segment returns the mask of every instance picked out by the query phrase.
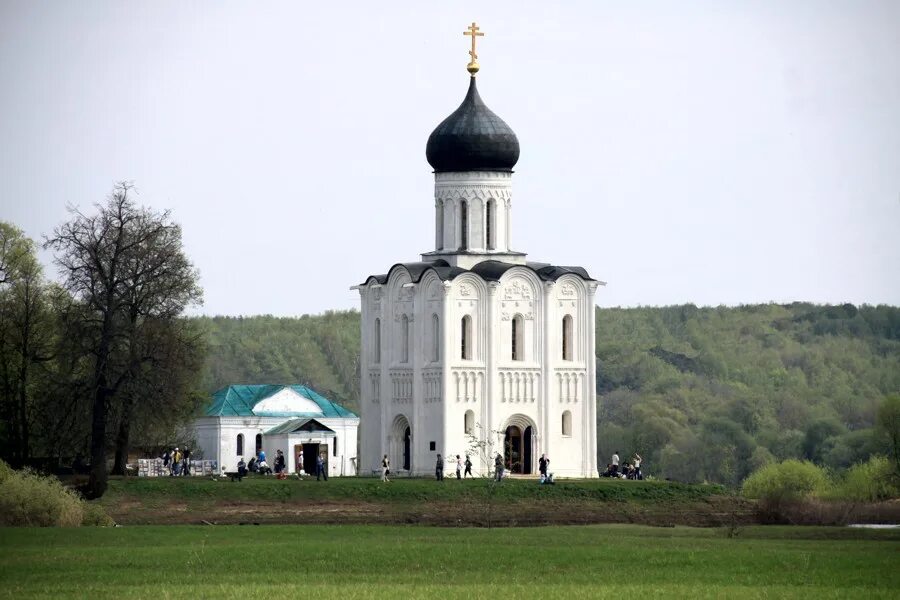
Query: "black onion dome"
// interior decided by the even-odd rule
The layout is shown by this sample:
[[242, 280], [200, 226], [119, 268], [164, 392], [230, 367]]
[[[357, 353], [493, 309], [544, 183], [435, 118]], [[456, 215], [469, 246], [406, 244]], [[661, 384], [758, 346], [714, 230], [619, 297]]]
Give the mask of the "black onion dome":
[[487, 171], [511, 171], [518, 161], [520, 149], [517, 137], [510, 127], [484, 104], [477, 91], [475, 78], [471, 77], [467, 95], [460, 106], [454, 112], [438, 125], [429, 137], [426, 148], [426, 157], [435, 172]]

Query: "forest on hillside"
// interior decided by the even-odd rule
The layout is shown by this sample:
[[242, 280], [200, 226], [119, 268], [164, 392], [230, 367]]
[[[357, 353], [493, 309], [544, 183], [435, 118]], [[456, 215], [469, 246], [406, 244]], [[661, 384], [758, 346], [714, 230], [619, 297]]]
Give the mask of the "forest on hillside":
[[[601, 466], [615, 449], [622, 455], [642, 454], [646, 473], [684, 481], [711, 481], [737, 485], [754, 468], [776, 459], [805, 458], [838, 470], [888, 449], [874, 428], [876, 409], [886, 396], [900, 391], [900, 308], [884, 306], [830, 306], [796, 303], [704, 308], [687, 305], [655, 308], [597, 309], [598, 443]], [[305, 383], [358, 411], [359, 312], [348, 311], [296, 318], [256, 317], [205, 317], [194, 319], [207, 334], [208, 358], [202, 384], [208, 392], [232, 383]]]

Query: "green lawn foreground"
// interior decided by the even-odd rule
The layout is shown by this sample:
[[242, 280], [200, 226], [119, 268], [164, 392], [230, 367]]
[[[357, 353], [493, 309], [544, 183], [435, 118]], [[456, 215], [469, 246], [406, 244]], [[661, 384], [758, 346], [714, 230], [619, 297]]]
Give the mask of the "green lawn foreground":
[[446, 598], [514, 597], [519, 598], [555, 597], [808, 598], [898, 598], [900, 592], [900, 532], [838, 528], [748, 527], [729, 538], [725, 529], [656, 528], [628, 525], [570, 527], [463, 529], [387, 526], [159, 526], [64, 529], [8, 528], [0, 531], [0, 597], [31, 598], [309, 598], [435, 597]]

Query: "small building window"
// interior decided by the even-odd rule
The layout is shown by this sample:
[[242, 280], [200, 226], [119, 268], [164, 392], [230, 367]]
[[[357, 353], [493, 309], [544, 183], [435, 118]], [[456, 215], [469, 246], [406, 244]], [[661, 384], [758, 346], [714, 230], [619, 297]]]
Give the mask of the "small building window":
[[468, 250], [468, 218], [467, 201], [460, 201], [460, 230], [461, 232], [459, 250]]
[[401, 355], [400, 359], [402, 363], [407, 363], [409, 360], [409, 318], [404, 314], [401, 320]]
[[381, 323], [380, 318], [376, 318], [374, 325], [374, 363], [380, 363], [381, 359]]
[[471, 339], [472, 320], [470, 316], [466, 314], [461, 321], [461, 358], [464, 360], [468, 360], [472, 358]]
[[524, 320], [522, 315], [518, 314], [512, 319], [511, 328], [511, 358], [515, 361], [519, 361], [524, 359], [523, 354]]
[[429, 447], [430, 451], [435, 451], [436, 449], [436, 443], [435, 441], [431, 441], [429, 444]]
[[466, 410], [464, 417], [464, 433], [467, 435], [474, 435], [474, 412], [471, 410]]
[[262, 439], [262, 434], [260, 433], [256, 435], [256, 452], [257, 454], [261, 451], [263, 446]]
[[571, 315], [566, 315], [562, 321], [562, 360], [571, 361], [573, 360], [572, 344], [573, 332], [573, 320]]
[[244, 452], [244, 434], [237, 434], [237, 449], [236, 456], [243, 456]]
[[564, 411], [562, 415], [562, 435], [567, 437], [572, 435], [572, 416], [570, 411]]
[[333, 456], [336, 457], [338, 456], [338, 439], [336, 436], [333, 440]]

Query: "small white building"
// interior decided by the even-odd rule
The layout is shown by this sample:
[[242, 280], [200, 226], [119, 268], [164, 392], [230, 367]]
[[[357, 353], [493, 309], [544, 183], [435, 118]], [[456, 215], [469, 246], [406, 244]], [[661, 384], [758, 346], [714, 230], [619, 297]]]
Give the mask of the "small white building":
[[270, 467], [274, 467], [276, 450], [284, 451], [288, 472], [299, 472], [299, 458], [303, 456], [303, 469], [309, 473], [315, 473], [316, 455], [325, 453], [327, 470], [330, 476], [357, 475], [357, 432], [360, 420], [357, 415], [303, 385], [232, 385], [215, 393], [211, 404], [203, 416], [195, 421], [195, 430], [199, 454], [195, 452], [195, 457], [216, 460], [220, 470], [236, 471], [238, 461], [242, 458], [248, 462], [260, 449], [264, 449]]

